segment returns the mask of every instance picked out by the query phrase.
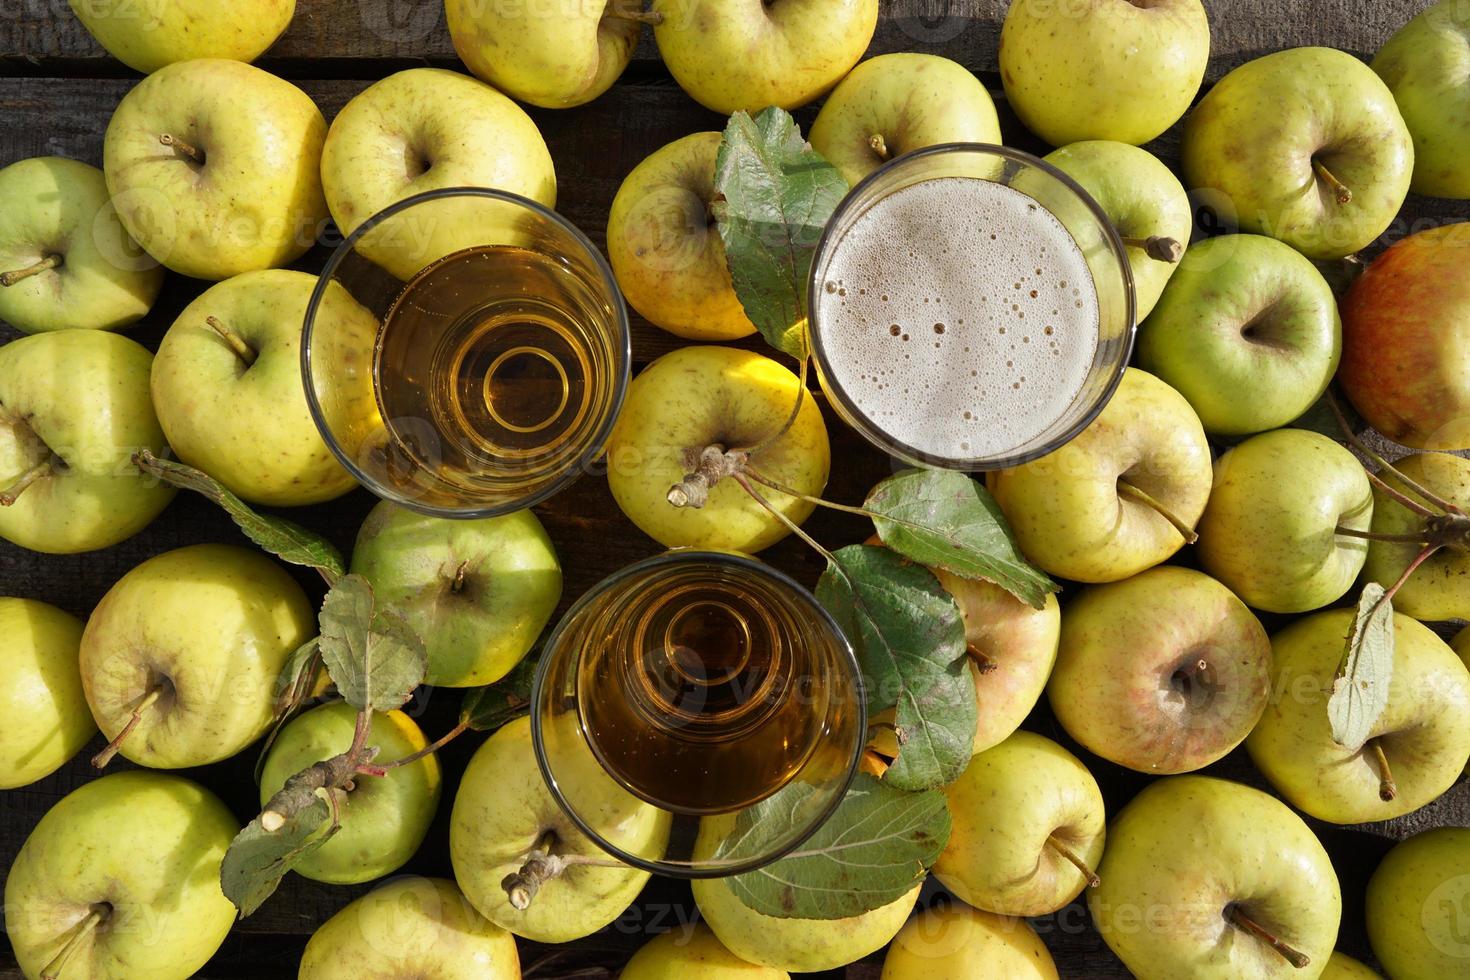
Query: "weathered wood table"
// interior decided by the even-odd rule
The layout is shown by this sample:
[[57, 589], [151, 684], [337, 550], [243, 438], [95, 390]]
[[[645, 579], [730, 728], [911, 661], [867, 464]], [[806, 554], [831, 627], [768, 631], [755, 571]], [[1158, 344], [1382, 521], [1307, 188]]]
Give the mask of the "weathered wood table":
[[[4, 0], [0, 5], [0, 165], [47, 153], [100, 164], [103, 134], [111, 112], [137, 76], [105, 54], [73, 17], [65, 0]], [[682, 134], [721, 127], [722, 119], [696, 105], [669, 79], [647, 34], [623, 80], [593, 104], [566, 111], [531, 110], [557, 162], [560, 211], [600, 243], [610, 202], [622, 178], [644, 156]], [[299, 0], [295, 22], [259, 65], [300, 84], [330, 118], [364, 86], [398, 69], [426, 65], [460, 68], [443, 22], [442, 0]], [[1213, 33], [1210, 81], [1244, 61], [1276, 49], [1309, 44], [1331, 45], [1366, 57], [1429, 0], [1207, 0]], [[115, 579], [149, 556], [199, 541], [246, 543], [229, 521], [200, 498], [183, 492], [160, 519], [136, 538], [105, 551], [69, 557], [40, 556], [0, 542], [0, 594], [46, 599], [84, 618]], [[1044, 152], [1006, 110], [995, 71], [1005, 0], [887, 0], [870, 54], [913, 50], [951, 57], [982, 75], [998, 99], [1008, 143]], [[332, 888], [292, 876], [259, 912], [239, 925], [202, 978], [294, 978], [301, 949], [316, 926], [368, 887]], [[661, 549], [618, 513], [604, 480], [594, 474], [537, 509], [559, 549], [566, 572], [565, 605], [611, 571]], [[1340, 948], [1366, 959], [1361, 897], [1367, 878], [1392, 841], [1432, 825], [1470, 825], [1470, 789], [1464, 781], [1438, 802], [1407, 818], [1380, 825], [1338, 828], [1313, 822], [1335, 862], [1345, 896]], [[613, 974], [648, 935], [690, 920], [695, 911], [686, 886], [655, 879], [637, 905], [602, 933], [563, 949], [521, 948], [527, 975], [553, 977], [599, 968]], [[1085, 906], [1078, 903], [1035, 924], [1055, 954], [1062, 976], [1102, 980], [1129, 975], [1088, 924]], [[85, 760], [99, 743], [46, 781], [0, 795], [0, 875], [46, 809], [94, 774]], [[828, 496], [853, 503], [890, 469], [888, 462], [829, 416], [836, 463]], [[446, 821], [459, 775], [479, 738], [464, 738], [445, 750], [446, 787], [436, 826], [405, 872], [450, 877]], [[1084, 758], [1098, 778], [1114, 813], [1147, 779], [1091, 756], [1067, 739], [1042, 702], [1026, 726], [1061, 741]], [[348, 550], [373, 498], [360, 490], [339, 501], [292, 514]], [[256, 811], [251, 752], [233, 761], [189, 774], [217, 791], [243, 820]], [[1424, 226], [1470, 219], [1470, 204], [1411, 197], [1398, 221], [1375, 249]], [[153, 348], [174, 318], [205, 285], [172, 275], [157, 308], [131, 335]], [[459, 695], [434, 691], [410, 705], [431, 738], [452, 726]], [[864, 521], [828, 512], [817, 513], [808, 527], [829, 546], [855, 542], [871, 532]], [[817, 556], [790, 539], [765, 556], [809, 584], [822, 570]], [[635, 318], [634, 359], [643, 365], [681, 342]], [[1263, 786], [1244, 753], [1238, 751], [1208, 771]], [[1176, 155], [1177, 129], [1150, 147], [1168, 161]], [[20, 978], [6, 944], [0, 951], [0, 978]], [[320, 247], [297, 263], [305, 271], [318, 271], [326, 252]], [[851, 977], [876, 977], [876, 958], [845, 971]], [[304, 574], [301, 582], [319, 596], [321, 583]], [[0, 343], [17, 334], [0, 323]], [[814, 114], [809, 108], [797, 116], [805, 126]]]

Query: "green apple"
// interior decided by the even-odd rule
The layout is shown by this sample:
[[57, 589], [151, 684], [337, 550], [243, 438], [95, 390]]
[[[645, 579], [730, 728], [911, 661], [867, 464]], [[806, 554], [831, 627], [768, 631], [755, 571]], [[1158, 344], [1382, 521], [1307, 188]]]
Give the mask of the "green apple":
[[641, 17], [632, 16], [626, 3], [611, 0], [547, 7], [529, 3], [492, 3], [485, 0], [446, 0], [445, 6], [448, 28], [455, 50], [471, 72], [515, 98], [544, 108], [564, 108], [583, 104], [601, 95], [616, 81], [630, 61], [641, 29]]
[[[830, 447], [821, 411], [791, 371], [773, 360], [752, 352], [717, 346], [689, 346], [653, 361], [632, 383], [608, 445], [608, 480], [617, 505], [640, 529], [666, 546], [757, 552], [784, 538], [790, 530], [731, 478], [714, 483], [703, 506], [677, 507], [668, 500], [670, 489], [696, 468], [700, 452], [712, 444], [728, 449], [758, 447], [750, 462], [764, 477], [807, 495], [819, 496], [826, 484], [830, 465]], [[768, 503], [798, 525], [810, 515], [815, 505], [776, 491], [762, 489]], [[799, 396], [803, 402], [791, 428], [769, 445], [761, 445], [785, 425]]]
[[[1422, 563], [1392, 598], [1395, 609], [1417, 619], [1431, 621], [1470, 618], [1470, 555], [1453, 548], [1444, 548]], [[1470, 460], [1443, 452], [1410, 455], [1393, 463], [1395, 470], [1425, 489], [1456, 506], [1470, 510]], [[1367, 557], [1363, 569], [1365, 578], [1390, 588], [1424, 547], [1418, 543], [1374, 540], [1367, 543]], [[1417, 534], [1423, 532], [1426, 522], [1375, 486], [1373, 491], [1372, 532], [1384, 534]], [[1386, 471], [1379, 475], [1407, 497], [1429, 504]]]
[[1275, 52], [1236, 68], [1208, 92], [1187, 119], [1180, 158], [1189, 187], [1210, 191], [1223, 221], [1282, 240], [1313, 259], [1340, 258], [1372, 244], [1396, 217], [1409, 189], [1414, 153], [1409, 133], [1386, 85], [1365, 65], [1351, 54], [1327, 48], [1308, 47]]
[[1334, 292], [1314, 265], [1292, 248], [1273, 239], [1256, 235], [1227, 235], [1209, 239], [1189, 248], [1147, 321], [1140, 327], [1137, 352], [1140, 365], [1176, 388], [1193, 406], [1208, 434], [1238, 437], [1283, 426], [1305, 413], [1325, 391], [1336, 370], [1341, 353], [1342, 331]]
[[84, 624], [75, 617], [51, 605], [31, 599], [0, 597], [0, 716], [7, 720], [0, 732], [0, 790], [14, 789], [31, 784], [60, 768], [86, 744], [97, 730], [84, 697], [77, 659]]
[[1013, 0], [1006, 15], [1000, 39], [1000, 70], [1007, 98], [1021, 120], [1033, 132], [1054, 146], [1095, 138], [1140, 145], [1162, 134], [1187, 111], [1200, 87], [1209, 57], [1210, 29], [1201, 0], [1091, 0], [1085, 3], [1062, 3], [1055, 0]]
[[772, 105], [791, 110], [824, 95], [853, 68], [867, 48], [878, 23], [879, 0], [654, 0], [651, 10], [655, 19], [654, 35], [664, 63], [683, 90], [705, 107], [725, 116], [741, 109], [753, 113]]
[[810, 145], [840, 171], [849, 184], [853, 186], [888, 160], [926, 146], [954, 142], [1000, 144], [1002, 139], [995, 106], [983, 83], [964, 66], [941, 56], [917, 53], [891, 53], [859, 63], [830, 93], [809, 132]]
[[852, 917], [821, 920], [767, 916], [746, 906], [723, 878], [703, 878], [690, 883], [700, 915], [726, 948], [745, 961], [781, 970], [800, 973], [839, 969], [882, 948], [898, 933], [914, 907], [921, 887], [917, 886], [893, 902]]
[[50, 977], [59, 980], [185, 980], [201, 969], [221, 945], [234, 922], [236, 909], [220, 890], [220, 865], [239, 825], [224, 804], [211, 792], [177, 775], [132, 771], [88, 781], [59, 801], [37, 823], [9, 869], [4, 896], [5, 927], [19, 967], [27, 978]]
[[122, 330], [148, 313], [162, 286], [164, 271], [129, 238], [112, 207], [102, 171], [75, 160], [52, 156], [22, 160], [0, 170], [0, 198], [8, 203], [0, 218], [0, 318], [30, 333], [70, 328]]
[[619, 972], [619, 980], [790, 980], [786, 971], [749, 963], [741, 959], [724, 946], [707, 925], [700, 923], [693, 926], [689, 933], [671, 931], [660, 934], [643, 945]]
[[168, 65], [142, 81], [121, 100], [108, 126], [103, 150], [106, 180], [121, 224], [148, 253], [170, 269], [197, 278], [219, 280], [244, 272], [286, 265], [307, 251], [315, 242], [327, 215], [320, 174], [320, 158], [327, 125], [311, 98], [294, 85], [240, 61], [201, 59]]
[[[560, 856], [607, 857], [600, 847], [574, 824], [551, 794], [534, 756], [529, 719], [523, 717], [506, 724], [479, 747], [464, 773], [452, 810], [449, 846], [457, 882], [476, 909], [489, 920], [516, 935], [542, 944], [567, 942], [587, 936], [613, 921], [638, 896], [650, 874], [630, 867], [574, 865], [541, 885], [527, 908], [514, 908], [501, 882], [521, 869], [529, 855], [538, 848]], [[626, 852], [654, 859], [663, 856], [670, 830], [670, 814], [634, 798], [602, 770], [589, 751], [580, 769], [579, 782], [597, 784], [604, 803], [598, 810], [598, 832]]]
[[[394, 73], [355, 96], [333, 120], [321, 153], [322, 184], [332, 218], [346, 235], [389, 206], [417, 194], [446, 188], [483, 187], [513, 192], [552, 208], [557, 200], [553, 160], [536, 125], [510, 98], [475, 78], [444, 69], [420, 68]], [[461, 198], [419, 205], [396, 226], [394, 219], [368, 233], [356, 246], [362, 254], [405, 281], [436, 259], [473, 246], [504, 243], [491, 240], [495, 223], [503, 220], [490, 201]]]
[[1280, 613], [1306, 612], [1330, 604], [1348, 592], [1363, 566], [1368, 547], [1364, 539], [1337, 532], [1339, 528], [1367, 531], [1375, 512], [1372, 489], [1362, 465], [1352, 453], [1327, 437], [1307, 430], [1285, 429], [1255, 435], [1226, 452], [1216, 461], [1214, 487], [1199, 526], [1198, 556], [1201, 566], [1255, 608]]
[[1093, 925], [1138, 980], [1225, 980], [1312, 977], [1326, 965], [1339, 932], [1342, 894], [1329, 856], [1306, 823], [1281, 802], [1257, 789], [1205, 776], [1177, 776], [1152, 782], [1121, 811], [1109, 827], [1108, 844], [1099, 873], [1102, 884], [1087, 895]]
[[885, 956], [880, 980], [947, 980], [951, 978], [1003, 978], [1007, 980], [1058, 980], [1059, 975], [1049, 951], [1034, 929], [1023, 920], [987, 913], [955, 903], [933, 906], [919, 913], [898, 933]]
[[439, 980], [520, 980], [519, 957], [513, 937], [477, 914], [453, 882], [434, 878], [402, 877], [383, 885], [343, 907], [315, 931], [305, 948], [297, 976], [298, 980], [400, 980], [405, 977], [430, 975]]
[[1319, 980], [1382, 980], [1379, 974], [1360, 962], [1340, 952], [1334, 952], [1330, 958], [1325, 969], [1320, 976]]
[[1000, 744], [975, 755], [962, 775], [945, 789], [952, 825], [950, 838], [932, 870], [936, 878], [966, 904], [989, 912], [1013, 916], [1043, 916], [1063, 908], [1082, 892], [1103, 855], [1105, 814], [1102, 794], [1094, 778], [1077, 758], [1046, 737], [1019, 730]]
[[1090, 751], [1118, 764], [1149, 774], [1169, 774], [1197, 770], [1224, 757], [1244, 740], [1265, 710], [1270, 693], [1271, 645], [1264, 628], [1243, 602], [1218, 581], [1191, 569], [1165, 565], [1123, 581], [1091, 588], [1069, 604], [1063, 613], [1059, 656], [1048, 686], [1050, 705], [1067, 732]]
[[1470, 760], [1470, 671], [1437, 635], [1405, 614], [1393, 613], [1394, 666], [1386, 705], [1361, 748], [1348, 748], [1333, 739], [1327, 708], [1355, 614], [1353, 609], [1334, 609], [1299, 619], [1273, 636], [1272, 702], [1245, 744], [1256, 766], [1286, 800], [1313, 817], [1335, 824], [1353, 824], [1392, 819], [1419, 809], [1450, 789]]
[[[1055, 595], [1047, 595], [1042, 609], [1035, 609], [997, 585], [981, 580], [965, 579], [941, 569], [931, 569], [959, 606], [965, 626], [969, 658], [968, 668], [975, 688], [978, 707], [977, 728], [972, 752], [980, 753], [1002, 743], [1016, 731], [1040, 699], [1056, 658], [1060, 627], [1060, 608]], [[893, 731], [894, 709], [888, 709], [870, 718], [871, 747], [887, 758], [897, 757], [900, 748]]]
[[[241, 274], [209, 288], [183, 311], [161, 341], [150, 375], [153, 402], [167, 440], [182, 461], [206, 472], [243, 499], [260, 505], [291, 506], [317, 503], [339, 497], [358, 485], [325, 444], [307, 407], [301, 372], [301, 338], [306, 307], [318, 278], [295, 271], [268, 270]], [[326, 293], [317, 318], [361, 317], [365, 309], [342, 301], [346, 291], [334, 290]]]
[[1083, 582], [1110, 582], [1130, 577], [1167, 559], [1187, 542], [1181, 527], [1192, 528], [1205, 508], [1211, 485], [1211, 456], [1205, 434], [1194, 411], [1179, 393], [1151, 374], [1129, 368], [1108, 405], [1081, 434], [1061, 448], [1035, 461], [991, 474], [988, 485], [1010, 523], [1024, 554], [1051, 574]]
[[1173, 274], [1193, 229], [1193, 211], [1185, 190], [1174, 173], [1153, 154], [1127, 143], [1105, 140], [1085, 140], [1056, 149], [1043, 159], [1072, 177], [1103, 210], [1124, 241], [1134, 279], [1137, 320], [1148, 317]]
[[151, 404], [148, 387], [152, 355], [138, 343], [115, 334], [92, 330], [63, 330], [22, 338], [0, 348], [0, 489], [0, 537], [31, 550], [53, 553], [76, 553], [109, 547], [144, 529], [167, 505], [176, 491], [139, 472], [130, 460], [139, 449], [164, 454], [164, 437]]
[[717, 341], [738, 339], [756, 332], [734, 291], [723, 243], [709, 212], [714, 198], [715, 159], [723, 136], [718, 132], [702, 132], [683, 137], [655, 151], [636, 166], [621, 183], [609, 213], [606, 236], [609, 259], [627, 302], [653, 324], [675, 335], [695, 340]]
[[1414, 141], [1413, 191], [1424, 195], [1462, 199], [1470, 198], [1470, 175], [1463, 163], [1470, 152], [1470, 44], [1470, 8], [1458, 0], [1441, 0], [1416, 15], [1379, 50], [1370, 67], [1387, 83]]
[[1440, 980], [1464, 976], [1470, 961], [1470, 933], [1467, 929], [1467, 918], [1470, 914], [1470, 828], [1444, 827], [1423, 832], [1396, 845], [1379, 865], [1368, 884], [1365, 900], [1367, 932], [1375, 955], [1393, 980]]
[[470, 688], [499, 680], [529, 652], [554, 611], [562, 596], [562, 573], [553, 544], [531, 509], [496, 517], [470, 520], [429, 517], [385, 501], [376, 505], [358, 532], [350, 570], [369, 579], [379, 599], [399, 612], [426, 642], [428, 653], [426, 684]]
[[89, 618], [80, 647], [81, 680], [92, 712], [106, 739], [120, 739], [120, 753], [137, 764], [167, 769], [205, 765], [233, 756], [265, 733], [274, 719], [274, 684], [288, 657], [316, 632], [315, 614], [300, 586], [281, 567], [257, 551], [233, 546], [206, 544], [176, 549], [149, 559], [131, 570], [106, 593]]
[[202, 58], [230, 59], [245, 62], [253, 61], [268, 49], [291, 23], [297, 0], [237, 0], [223, 5], [216, 0], [144, 0], [140, 2], [97, 2], [93, 0], [68, 0], [70, 7], [94, 38], [112, 55], [130, 67], [146, 74], [176, 62]]
[[[300, 860], [292, 869], [306, 878], [333, 884], [356, 884], [382, 877], [400, 868], [419, 849], [437, 809], [442, 781], [437, 757], [432, 753], [414, 762], [391, 768], [385, 777], [359, 776], [340, 804], [340, 828], [330, 839]], [[283, 728], [271, 746], [261, 772], [259, 798], [263, 808], [293, 775], [350, 749], [358, 712], [351, 706], [341, 701], [322, 705], [301, 714]], [[429, 743], [416, 723], [401, 711], [373, 712], [368, 744], [380, 750], [373, 763], [385, 766], [424, 749]]]

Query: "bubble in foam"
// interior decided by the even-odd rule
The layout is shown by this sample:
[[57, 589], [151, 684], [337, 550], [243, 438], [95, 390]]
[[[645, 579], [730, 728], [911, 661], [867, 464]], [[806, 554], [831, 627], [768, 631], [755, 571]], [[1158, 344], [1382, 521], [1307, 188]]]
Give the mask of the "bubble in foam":
[[[935, 457], [970, 457], [1007, 452], [1049, 428], [1080, 391], [1097, 346], [1097, 301], [1082, 253], [1056, 219], [1024, 195], [1002, 185], [966, 178], [944, 178], [911, 185], [870, 206], [837, 245], [826, 270], [847, 296], [844, 304], [820, 294], [814, 322], [821, 333], [831, 379], [847, 392], [854, 405], [896, 439]], [[904, 344], [904, 359], [893, 361], [892, 337], [908, 338], [923, 320], [924, 306], [947, 308], [943, 320], [928, 316], [934, 336], [958, 343]], [[1025, 320], [1026, 312], [1046, 321], [1047, 344], [1015, 343], [999, 320]], [[991, 295], [1010, 286], [1006, 305], [988, 317]], [[1069, 290], [1080, 282], [1083, 307], [1074, 306]]]

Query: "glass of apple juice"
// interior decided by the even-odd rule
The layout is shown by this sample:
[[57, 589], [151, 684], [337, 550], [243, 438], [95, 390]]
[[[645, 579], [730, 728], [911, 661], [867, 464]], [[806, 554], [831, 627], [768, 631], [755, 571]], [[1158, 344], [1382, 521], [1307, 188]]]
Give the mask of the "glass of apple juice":
[[[533, 745], [546, 783], [572, 820], [605, 850], [627, 863], [658, 873], [687, 878], [733, 875], [765, 865], [794, 850], [832, 814], [856, 774], [866, 733], [864, 689], [854, 653], [839, 627], [810, 593], [785, 575], [749, 556], [728, 552], [677, 550], [632, 565], [601, 582], [571, 608], [549, 636], [534, 680], [531, 707]], [[630, 852], [598, 832], [599, 817], [636, 808], [638, 801], [654, 808], [667, 833], [658, 835], [659, 851]]]
[[1105, 214], [1082, 188], [1061, 171], [1024, 152], [987, 144], [946, 144], [920, 149], [890, 161], [854, 187], [832, 216], [818, 245], [809, 280], [810, 337], [821, 384], [837, 414], [873, 444], [906, 463], [969, 470], [1002, 469], [1045, 455], [1077, 435], [1100, 412], [1119, 383], [1133, 347], [1135, 307], [1132, 273], [1123, 243]]
[[329, 258], [307, 310], [301, 350], [307, 402], [328, 447], [354, 476], [377, 495], [425, 513], [453, 517], [489, 517], [538, 503], [572, 482], [601, 455], [627, 388], [631, 358], [628, 316], [612, 271], [598, 249], [570, 222], [538, 203], [507, 192], [479, 187], [429, 191], [392, 205], [354, 230]]

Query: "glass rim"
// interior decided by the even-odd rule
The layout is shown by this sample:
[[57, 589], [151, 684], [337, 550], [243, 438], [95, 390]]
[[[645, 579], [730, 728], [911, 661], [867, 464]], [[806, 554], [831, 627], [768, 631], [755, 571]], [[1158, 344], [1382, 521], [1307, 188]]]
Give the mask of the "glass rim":
[[[727, 877], [752, 871], [778, 861], [802, 845], [828, 821], [846, 796], [857, 775], [866, 746], [867, 694], [863, 676], [852, 643], [830, 612], [816, 599], [815, 595], [786, 573], [762, 561], [738, 552], [677, 547], [618, 569], [589, 589], [570, 606], [548, 635], [532, 681], [530, 717], [533, 754], [550, 793], [571, 822], [597, 846], [619, 860], [641, 870], [678, 879], [710, 879]], [[767, 576], [790, 590], [803, 602], [813, 608], [839, 643], [841, 665], [850, 673], [865, 734], [858, 738], [839, 790], [805, 829], [772, 853], [717, 868], [703, 868], [691, 863], [650, 860], [626, 851], [607, 841], [571, 806], [549, 766], [539, 708], [556, 645], [575, 616], [603, 594], [635, 574], [696, 560], [726, 564]]]
[[[859, 423], [853, 426], [870, 444], [911, 464], [972, 472], [992, 471], [1021, 465], [1053, 453], [1076, 437], [1096, 419], [1114, 395], [1132, 358], [1137, 332], [1136, 284], [1127, 251], [1114, 224], [1093, 197], [1077, 181], [1061, 169], [1028, 152], [998, 144], [970, 142], [951, 142], [924, 146], [888, 160], [853, 186], [838, 204], [819, 236], [808, 275], [807, 296], [809, 345], [823, 381], [823, 391], [841, 406], [843, 414]], [[995, 457], [950, 458], [933, 456], [886, 434], [854, 403], [843, 386], [832, 378], [818, 328], [814, 328], [820, 290], [818, 267], [825, 253], [833, 246], [834, 229], [858, 204], [859, 192], [903, 166], [927, 157], [962, 153], [993, 156], [1042, 171], [1058, 181], [1081, 202], [1103, 230], [1103, 238], [1120, 267], [1125, 287], [1127, 320], [1122, 358], [1086, 413], [1063, 432], [1036, 449]]]
[[[499, 516], [535, 506], [565, 489], [582, 476], [587, 464], [601, 456], [624, 404], [631, 378], [632, 344], [630, 320], [625, 299], [608, 260], [584, 232], [561, 214], [537, 201], [509, 191], [468, 185], [425, 191], [394, 202], [362, 222], [335, 247], [323, 267], [306, 306], [300, 348], [300, 368], [309, 413], [327, 448], [355, 480], [377, 497], [426, 516], [469, 520]], [[519, 207], [560, 228], [588, 253], [613, 302], [614, 325], [622, 343], [613, 345], [622, 358], [622, 368], [612, 382], [612, 401], [606, 419], [588, 442], [599, 447], [592, 459], [578, 458], [577, 462], [533, 492], [506, 504], [474, 507], [441, 507], [422, 503], [385, 485], [364, 470], [346, 453], [325, 417], [313, 383], [312, 344], [316, 314], [336, 273], [363, 237], [387, 219], [427, 202], [462, 197], [487, 198]]]

